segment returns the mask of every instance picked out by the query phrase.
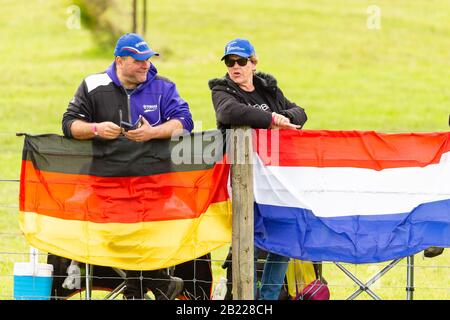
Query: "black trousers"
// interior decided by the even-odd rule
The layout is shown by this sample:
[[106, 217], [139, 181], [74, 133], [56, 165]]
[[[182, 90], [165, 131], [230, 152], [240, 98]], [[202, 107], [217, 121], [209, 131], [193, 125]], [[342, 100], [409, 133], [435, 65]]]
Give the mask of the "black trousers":
[[143, 298], [144, 294], [146, 294], [148, 289], [154, 292], [157, 290], [159, 290], [163, 292], [167, 291], [171, 278], [165, 269], [158, 269], [160, 270], [142, 271], [136, 271], [126, 270], [126, 288], [124, 294], [132, 296], [139, 298]]

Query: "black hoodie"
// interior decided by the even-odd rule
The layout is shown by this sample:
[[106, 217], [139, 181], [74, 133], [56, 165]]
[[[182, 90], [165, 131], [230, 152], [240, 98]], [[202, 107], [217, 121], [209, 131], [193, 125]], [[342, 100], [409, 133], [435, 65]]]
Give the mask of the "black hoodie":
[[258, 92], [264, 94], [264, 99], [270, 104], [271, 112], [263, 110], [254, 107], [249, 103], [248, 96], [229, 78], [228, 74], [222, 78], [211, 79], [208, 84], [212, 92], [212, 100], [216, 114], [217, 124], [218, 129], [227, 129], [234, 125], [247, 125], [253, 128], [269, 128], [272, 121], [272, 112], [276, 112], [289, 118], [291, 123], [303, 126], [307, 119], [304, 109], [289, 101], [278, 87], [276, 79], [271, 75], [260, 72], [256, 72], [253, 78], [253, 83]]

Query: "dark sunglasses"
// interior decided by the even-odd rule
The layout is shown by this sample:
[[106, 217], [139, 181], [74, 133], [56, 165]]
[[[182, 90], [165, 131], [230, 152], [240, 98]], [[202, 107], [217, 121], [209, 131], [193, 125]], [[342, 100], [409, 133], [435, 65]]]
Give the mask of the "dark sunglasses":
[[237, 62], [239, 66], [246, 66], [248, 62], [249, 59], [247, 58], [243, 58], [233, 59], [226, 57], [225, 59], [225, 63], [227, 67], [231, 67], [230, 68], [234, 66], [236, 62]]

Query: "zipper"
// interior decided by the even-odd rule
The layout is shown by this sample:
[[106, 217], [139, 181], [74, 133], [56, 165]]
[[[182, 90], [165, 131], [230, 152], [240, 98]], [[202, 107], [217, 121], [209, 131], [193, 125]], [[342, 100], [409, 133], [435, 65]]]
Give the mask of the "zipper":
[[131, 112], [130, 99], [131, 95], [127, 93], [127, 103], [128, 117], [128, 121], [129, 123], [133, 122], [131, 120]]
[[[131, 96], [123, 86], [119, 87], [121, 88], [127, 97], [127, 107], [128, 121], [129, 123], [133, 122], [131, 120], [131, 104], [130, 100]], [[123, 118], [122, 120], [124, 120]]]

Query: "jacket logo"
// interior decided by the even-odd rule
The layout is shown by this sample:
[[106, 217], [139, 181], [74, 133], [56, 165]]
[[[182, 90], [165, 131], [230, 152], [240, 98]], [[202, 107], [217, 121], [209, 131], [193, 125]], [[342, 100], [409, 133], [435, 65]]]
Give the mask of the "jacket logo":
[[267, 104], [263, 104], [259, 105], [260, 104], [253, 104], [255, 105], [248, 104], [249, 106], [259, 109], [266, 111], [270, 111], [270, 109], [268, 105]]
[[156, 104], [152, 105], [143, 105], [144, 112], [152, 112], [156, 110], [157, 110], [158, 106], [159, 105]]

